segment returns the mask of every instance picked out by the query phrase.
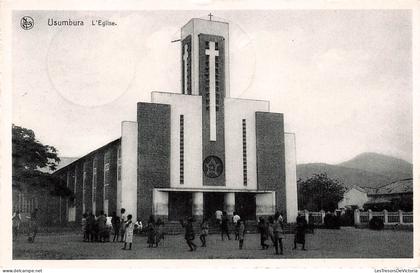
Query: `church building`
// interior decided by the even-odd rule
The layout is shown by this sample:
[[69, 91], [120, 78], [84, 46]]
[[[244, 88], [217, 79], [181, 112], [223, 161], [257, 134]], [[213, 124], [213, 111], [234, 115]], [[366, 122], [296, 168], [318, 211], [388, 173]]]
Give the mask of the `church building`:
[[270, 112], [270, 101], [235, 98], [230, 97], [229, 68], [229, 23], [211, 20], [191, 19], [181, 30], [181, 50], [180, 54], [181, 76], [181, 93], [151, 92], [151, 102], [137, 102], [137, 121], [122, 121], [121, 126], [121, 137], [58, 170], [56, 174], [66, 180], [69, 188], [73, 190], [76, 199], [65, 201], [65, 218], [70, 222], [80, 220], [84, 212], [98, 212], [102, 210], [109, 215], [125, 207], [127, 213], [146, 221], [151, 214], [166, 221], [177, 221], [188, 216], [193, 216], [197, 219], [204, 217], [213, 217], [216, 210], [224, 210], [231, 216], [235, 210], [243, 219], [254, 220], [261, 216], [273, 215], [277, 211], [282, 212], [288, 222], [294, 222], [297, 215], [297, 196], [295, 142], [294, 134], [284, 132], [284, 114]]

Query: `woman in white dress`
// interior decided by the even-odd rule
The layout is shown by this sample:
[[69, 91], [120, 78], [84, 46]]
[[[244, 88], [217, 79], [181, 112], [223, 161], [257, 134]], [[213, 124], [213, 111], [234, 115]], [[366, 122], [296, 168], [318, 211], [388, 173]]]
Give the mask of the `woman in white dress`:
[[125, 233], [124, 240], [125, 238], [123, 250], [126, 250], [127, 244], [128, 242], [129, 246], [129, 249], [127, 250], [131, 250], [132, 246], [134, 229], [134, 224], [132, 221], [132, 216], [131, 214], [127, 216], [127, 220], [124, 224], [125, 228]]

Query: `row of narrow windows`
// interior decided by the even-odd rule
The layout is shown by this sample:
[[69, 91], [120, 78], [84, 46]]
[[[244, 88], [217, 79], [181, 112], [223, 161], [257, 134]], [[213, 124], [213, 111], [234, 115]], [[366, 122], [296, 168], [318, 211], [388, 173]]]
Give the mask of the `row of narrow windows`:
[[243, 153], [243, 182], [244, 186], [247, 186], [247, 152], [246, 131], [246, 119], [242, 119], [242, 135]]
[[184, 184], [184, 115], [180, 115], [180, 184]]
[[[104, 169], [103, 188], [103, 192], [104, 202], [108, 202], [106, 201], [109, 200], [110, 190], [110, 168], [111, 154], [108, 150], [104, 155]], [[97, 190], [97, 180], [98, 158], [94, 157], [92, 165], [92, 190], [91, 194], [92, 206], [93, 211], [95, 211], [96, 204]], [[74, 172], [67, 172], [67, 186], [73, 189], [74, 196], [76, 196], [77, 191], [78, 175], [77, 177], [78, 170], [78, 166], [75, 166]], [[82, 185], [82, 202], [83, 210], [85, 213], [86, 195], [86, 186], [88, 175], [88, 162], [83, 162]], [[121, 147], [119, 147], [117, 154], [117, 179], [121, 181]], [[70, 181], [73, 181], [72, 185], [70, 185]]]

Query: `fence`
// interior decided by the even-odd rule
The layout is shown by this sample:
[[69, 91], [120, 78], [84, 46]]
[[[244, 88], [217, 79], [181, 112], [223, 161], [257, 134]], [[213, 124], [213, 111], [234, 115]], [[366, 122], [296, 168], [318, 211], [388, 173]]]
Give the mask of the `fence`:
[[389, 212], [386, 210], [384, 210], [380, 212], [374, 212], [370, 210], [366, 211], [360, 211], [356, 209], [354, 212], [354, 221], [355, 225], [368, 224], [370, 220], [374, 217], [376, 217], [381, 218], [385, 225], [386, 224], [413, 224], [413, 212], [404, 212], [400, 210], [401, 211], [395, 212]]
[[[376, 212], [370, 210], [366, 211], [361, 211], [357, 209], [354, 212], [354, 223], [356, 226], [364, 224], [368, 224], [373, 217], [377, 217], [381, 219], [386, 224], [400, 224], [413, 225], [413, 212], [405, 212], [401, 211], [393, 212], [388, 212], [387, 210]], [[320, 225], [324, 224], [324, 219], [326, 214], [325, 211], [315, 212], [310, 212], [306, 210], [299, 212], [304, 215], [307, 222], [309, 222], [309, 218], [316, 225]]]

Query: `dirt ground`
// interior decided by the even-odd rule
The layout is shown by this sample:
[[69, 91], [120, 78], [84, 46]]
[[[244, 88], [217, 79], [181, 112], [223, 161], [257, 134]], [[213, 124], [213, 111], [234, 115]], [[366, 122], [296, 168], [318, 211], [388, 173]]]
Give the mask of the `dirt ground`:
[[307, 251], [293, 250], [293, 234], [286, 234], [284, 240], [284, 255], [276, 255], [273, 246], [266, 250], [260, 250], [259, 234], [247, 234], [245, 238], [244, 249], [238, 250], [238, 241], [232, 240], [222, 241], [219, 235], [209, 235], [207, 239], [207, 247], [200, 247], [199, 238], [194, 239], [199, 248], [195, 251], [190, 253], [182, 235], [166, 236], [162, 244], [157, 248], [147, 248], [146, 237], [142, 236], [135, 236], [132, 251], [122, 250], [122, 243], [92, 243], [82, 242], [81, 234], [65, 233], [41, 234], [36, 239], [36, 243], [29, 243], [23, 235], [13, 244], [13, 259], [277, 259], [312, 258], [409, 258], [413, 256], [413, 233], [409, 231], [374, 231], [366, 229], [343, 228], [339, 230], [329, 230], [323, 229], [315, 230], [315, 234], [308, 234], [306, 238], [307, 244]]

